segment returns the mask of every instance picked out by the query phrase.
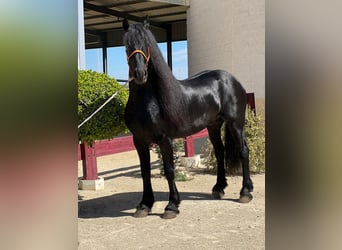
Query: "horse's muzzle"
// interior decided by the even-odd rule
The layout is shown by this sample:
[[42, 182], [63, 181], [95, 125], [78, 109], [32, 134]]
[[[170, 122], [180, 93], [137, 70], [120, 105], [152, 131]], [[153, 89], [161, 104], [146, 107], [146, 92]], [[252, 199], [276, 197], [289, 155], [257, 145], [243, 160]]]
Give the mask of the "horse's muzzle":
[[145, 84], [147, 81], [147, 70], [137, 70], [137, 68], [134, 72], [135, 83], [136, 82], [138, 84]]

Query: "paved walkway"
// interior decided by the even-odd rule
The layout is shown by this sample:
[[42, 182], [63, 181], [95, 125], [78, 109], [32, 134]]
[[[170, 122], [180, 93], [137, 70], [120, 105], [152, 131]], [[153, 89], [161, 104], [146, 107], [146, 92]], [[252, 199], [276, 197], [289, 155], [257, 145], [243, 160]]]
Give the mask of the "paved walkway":
[[[105, 180], [105, 190], [95, 191], [87, 191], [79, 190], [79, 249], [194, 249], [264, 249], [265, 238], [264, 234], [265, 210], [264, 202], [265, 198], [265, 175], [259, 175], [252, 176], [255, 188], [253, 193], [254, 199], [249, 204], [241, 204], [236, 201], [239, 196], [242, 181], [242, 177], [228, 177], [229, 186], [226, 190], [226, 196], [221, 200], [211, 200], [211, 189], [215, 182], [216, 176], [204, 173], [203, 170], [195, 170], [192, 181], [176, 183], [182, 199], [179, 216], [171, 220], [165, 220], [160, 217], [163, 212], [168, 200], [168, 187], [166, 179], [161, 177], [157, 157], [154, 153], [151, 154], [152, 168], [152, 183], [155, 194], [156, 202], [150, 216], [140, 219], [131, 217], [135, 207], [141, 199], [142, 191], [142, 181], [140, 175], [139, 163], [136, 151], [127, 152], [98, 158], [98, 172]], [[79, 176], [82, 177], [82, 165], [79, 161]]]

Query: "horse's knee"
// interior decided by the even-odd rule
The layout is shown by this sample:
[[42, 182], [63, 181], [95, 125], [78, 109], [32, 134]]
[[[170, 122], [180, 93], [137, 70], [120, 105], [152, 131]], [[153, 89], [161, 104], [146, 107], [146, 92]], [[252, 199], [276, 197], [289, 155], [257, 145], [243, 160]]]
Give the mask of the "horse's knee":
[[243, 146], [240, 152], [240, 156], [242, 159], [246, 159], [249, 158], [249, 150], [247, 146]]

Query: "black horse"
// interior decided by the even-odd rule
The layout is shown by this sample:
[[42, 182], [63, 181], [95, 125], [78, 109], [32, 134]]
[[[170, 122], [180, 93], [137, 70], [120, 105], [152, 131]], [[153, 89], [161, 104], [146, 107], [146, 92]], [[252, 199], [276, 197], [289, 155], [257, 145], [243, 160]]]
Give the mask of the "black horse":
[[[124, 19], [123, 26], [125, 30], [124, 39], [129, 67], [129, 98], [125, 112], [125, 123], [133, 135], [134, 143], [140, 159], [140, 164], [143, 181], [143, 197], [134, 215], [136, 217], [144, 217], [149, 214], [154, 203], [154, 197], [151, 182], [151, 172], [149, 147], [152, 142], [159, 145], [163, 159], [165, 175], [169, 186], [169, 202], [165, 209], [164, 218], [174, 218], [179, 212], [180, 197], [174, 179], [175, 175], [173, 158], [172, 139], [184, 137], [195, 133], [205, 128], [208, 129], [209, 137], [214, 147], [217, 164], [217, 181], [212, 190], [213, 197], [220, 198], [224, 195], [224, 189], [228, 185], [225, 177], [224, 158], [232, 167], [242, 162], [243, 174], [243, 181], [239, 201], [245, 203], [252, 199], [253, 184], [250, 178], [249, 167], [249, 152], [246, 142], [244, 131], [246, 100], [246, 92], [239, 82], [228, 72], [221, 70], [206, 71], [186, 80], [180, 81], [175, 78], [164, 60], [153, 35], [149, 29], [149, 23], [147, 18], [143, 24], [130, 24]], [[225, 147], [222, 142], [220, 130], [225, 121]]]

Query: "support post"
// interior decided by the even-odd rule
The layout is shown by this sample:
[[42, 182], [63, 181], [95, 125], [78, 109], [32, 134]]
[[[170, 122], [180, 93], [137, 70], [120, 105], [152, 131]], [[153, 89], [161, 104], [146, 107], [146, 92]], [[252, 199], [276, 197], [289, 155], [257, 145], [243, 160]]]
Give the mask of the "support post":
[[81, 147], [81, 154], [83, 170], [83, 179], [79, 181], [79, 188], [85, 190], [97, 190], [104, 189], [104, 179], [98, 176], [97, 168], [96, 155], [95, 148], [91, 147], [84, 142], [80, 145]]
[[195, 153], [194, 150], [194, 144], [192, 136], [187, 136], [189, 137], [186, 137], [184, 141], [185, 157], [193, 157]]
[[107, 74], [108, 73], [107, 52], [107, 35], [106, 33], [102, 33], [101, 37], [102, 43], [103, 44], [102, 47], [102, 51], [103, 67], [103, 73]]
[[182, 166], [183, 166], [187, 168], [197, 168], [200, 164], [200, 154], [196, 154], [195, 156], [194, 145], [194, 140], [193, 136], [188, 136], [190, 137], [186, 137], [184, 143], [185, 153], [185, 157], [181, 157], [180, 161]]
[[172, 27], [173, 26], [169, 25], [166, 27], [167, 43], [167, 61], [168, 65], [172, 71]]
[[83, 179], [88, 180], [93, 180], [97, 179], [98, 175], [97, 170], [97, 164], [96, 159], [95, 148], [93, 147], [91, 147], [84, 142], [81, 145], [81, 154], [83, 170]]

